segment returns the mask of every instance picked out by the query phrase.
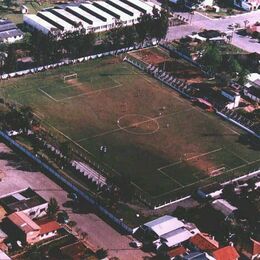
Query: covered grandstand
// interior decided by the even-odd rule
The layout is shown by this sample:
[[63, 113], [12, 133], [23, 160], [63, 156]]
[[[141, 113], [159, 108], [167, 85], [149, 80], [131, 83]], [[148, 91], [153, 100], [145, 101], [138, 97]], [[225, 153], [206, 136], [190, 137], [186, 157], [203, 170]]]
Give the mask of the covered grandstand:
[[[139, 15], [146, 13], [151, 13], [155, 4], [148, 2], [144, 2], [140, 0], [109, 0], [105, 1], [98, 1], [75, 4], [61, 5], [38, 12], [36, 15], [32, 14], [28, 14], [24, 15], [24, 24], [33, 30], [37, 30], [47, 35], [48, 34], [57, 35], [61, 36], [69, 32], [82, 31], [83, 28], [86, 33], [90, 31], [97, 32], [105, 31], [115, 27], [120, 22], [125, 26], [130, 26], [138, 22]], [[156, 8], [161, 9], [157, 5]]]

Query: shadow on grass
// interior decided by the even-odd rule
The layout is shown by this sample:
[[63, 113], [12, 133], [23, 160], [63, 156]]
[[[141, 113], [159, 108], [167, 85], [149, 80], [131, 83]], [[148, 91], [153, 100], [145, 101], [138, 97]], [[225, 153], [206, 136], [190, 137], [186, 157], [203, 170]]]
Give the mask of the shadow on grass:
[[239, 143], [247, 146], [251, 149], [255, 151], [260, 151], [260, 140], [257, 138], [249, 134], [245, 133], [240, 135], [237, 141]]

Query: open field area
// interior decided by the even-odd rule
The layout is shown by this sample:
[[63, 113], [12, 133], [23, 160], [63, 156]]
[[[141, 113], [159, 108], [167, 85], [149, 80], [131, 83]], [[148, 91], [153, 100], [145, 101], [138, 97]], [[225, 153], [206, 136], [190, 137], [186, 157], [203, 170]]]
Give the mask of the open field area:
[[[83, 64], [64, 67], [35, 75], [0, 82], [0, 94], [11, 100], [15, 100], [19, 103], [31, 106], [37, 115], [54, 129], [62, 133], [105, 164], [109, 166], [113, 172], [129, 176], [138, 187], [153, 196], [158, 196], [162, 194], [188, 186], [202, 179], [209, 180], [213, 176], [230, 173], [233, 169], [248, 170], [248, 166], [259, 167], [260, 163], [259, 146], [248, 143], [243, 132], [218, 118], [213, 114], [207, 113], [192, 104], [147, 75], [142, 73], [117, 57], [108, 57], [103, 59], [93, 60]], [[64, 76], [76, 72], [79, 77], [64, 81]], [[107, 153], [100, 152], [101, 145], [107, 147]], [[184, 66], [188, 66], [185, 61]], [[182, 59], [178, 62], [183, 63]]]

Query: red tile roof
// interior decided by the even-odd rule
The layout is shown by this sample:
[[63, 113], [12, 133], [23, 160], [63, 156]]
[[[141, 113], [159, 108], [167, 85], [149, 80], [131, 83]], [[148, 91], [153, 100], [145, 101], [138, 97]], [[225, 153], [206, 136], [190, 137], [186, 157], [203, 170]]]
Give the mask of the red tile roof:
[[260, 241], [257, 241], [253, 239], [250, 240], [253, 242], [253, 250], [252, 254], [255, 255], [260, 254]]
[[59, 222], [58, 224], [55, 220], [51, 220], [51, 221], [40, 223], [39, 222], [40, 230], [40, 234], [44, 234], [55, 231], [61, 228], [59, 224]]
[[208, 234], [204, 233], [198, 233], [190, 239], [190, 242], [199, 249], [203, 251], [211, 251], [215, 250], [219, 248], [219, 243], [215, 240], [211, 238]]
[[184, 255], [182, 254], [186, 253], [186, 248], [182, 247], [184, 246], [180, 246], [178, 247], [177, 247], [168, 251], [167, 255], [170, 257], [176, 257], [174, 256]]
[[213, 256], [217, 259], [215, 260], [234, 260], [238, 259], [239, 255], [236, 250], [233, 246], [227, 246], [223, 248], [221, 248], [213, 252]]
[[8, 219], [13, 223], [25, 233], [30, 233], [28, 232], [36, 231], [40, 230], [40, 227], [24, 213], [22, 212], [14, 212], [8, 216]]

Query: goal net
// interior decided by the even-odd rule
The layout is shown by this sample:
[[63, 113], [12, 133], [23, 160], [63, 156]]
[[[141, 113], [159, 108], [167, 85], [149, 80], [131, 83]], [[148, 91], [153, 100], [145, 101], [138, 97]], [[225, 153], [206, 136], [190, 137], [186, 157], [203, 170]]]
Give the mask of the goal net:
[[78, 74], [76, 73], [72, 73], [74, 74], [65, 75], [63, 78], [64, 82], [65, 82], [72, 79], [77, 79], [78, 78]]

